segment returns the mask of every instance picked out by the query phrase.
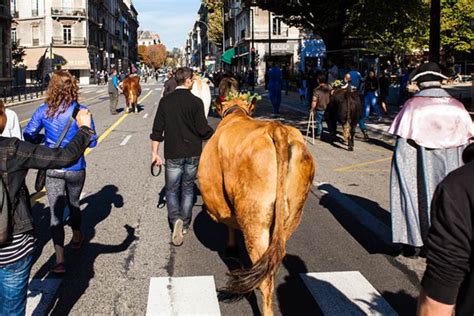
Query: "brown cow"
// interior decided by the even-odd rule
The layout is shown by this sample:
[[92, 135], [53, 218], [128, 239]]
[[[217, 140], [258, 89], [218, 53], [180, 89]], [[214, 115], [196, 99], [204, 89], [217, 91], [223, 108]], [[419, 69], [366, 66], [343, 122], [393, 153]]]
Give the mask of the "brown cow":
[[217, 222], [225, 223], [229, 228], [229, 236], [228, 247], [235, 247], [234, 229], [239, 229], [243, 232], [246, 248], [253, 264], [250, 270], [239, 270], [231, 272], [226, 290], [231, 293], [243, 295], [260, 287], [263, 297], [263, 315], [273, 315], [272, 305], [274, 285], [274, 276], [285, 254], [286, 242], [299, 224], [308, 192], [311, 186], [315, 168], [313, 158], [304, 144], [304, 138], [298, 130], [275, 121], [251, 119], [250, 115], [256, 106], [239, 99], [226, 102], [218, 106], [217, 111], [223, 118], [216, 131], [203, 150], [198, 171], [199, 187], [209, 215]]
[[138, 113], [138, 98], [141, 94], [141, 87], [139, 82], [140, 78], [137, 76], [128, 76], [124, 79], [123, 84], [123, 93], [125, 97], [126, 103], [126, 107], [125, 112], [128, 113], [130, 112], [130, 108], [132, 108], [135, 113]]

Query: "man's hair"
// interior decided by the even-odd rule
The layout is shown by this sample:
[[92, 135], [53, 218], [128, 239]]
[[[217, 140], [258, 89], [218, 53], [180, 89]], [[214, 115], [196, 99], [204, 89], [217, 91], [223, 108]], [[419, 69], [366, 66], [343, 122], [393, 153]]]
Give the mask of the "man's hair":
[[324, 74], [319, 74], [317, 77], [317, 82], [320, 84], [326, 83], [326, 75]]
[[6, 126], [7, 120], [6, 111], [5, 106], [2, 100], [0, 98], [0, 133], [4, 133], [3, 132]]
[[193, 70], [187, 67], [182, 67], [177, 70], [175, 75], [175, 79], [178, 85], [183, 85], [187, 79], [191, 79], [193, 75]]

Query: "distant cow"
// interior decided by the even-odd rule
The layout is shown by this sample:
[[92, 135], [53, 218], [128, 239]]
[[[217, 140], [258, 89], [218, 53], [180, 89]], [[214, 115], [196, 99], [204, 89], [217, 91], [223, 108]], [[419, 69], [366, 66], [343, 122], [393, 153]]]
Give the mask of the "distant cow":
[[123, 93], [125, 97], [126, 101], [126, 110], [125, 108], [126, 113], [130, 113], [131, 107], [135, 113], [138, 113], [138, 98], [141, 94], [140, 78], [137, 76], [128, 76], [124, 79], [123, 84]]
[[194, 82], [191, 92], [202, 100], [204, 107], [205, 116], [207, 117], [209, 113], [210, 106], [212, 101], [210, 87], [208, 83], [209, 81], [200, 77], [196, 75], [193, 80]]
[[335, 138], [338, 122], [343, 126], [343, 139], [347, 142], [349, 151], [354, 151], [354, 137], [357, 125], [362, 116], [362, 106], [360, 97], [356, 89], [353, 90], [349, 87], [345, 88], [339, 88], [334, 91], [329, 105], [327, 109], [328, 115], [328, 124], [332, 137]]
[[244, 295], [260, 287], [263, 297], [263, 312], [265, 316], [273, 315], [273, 305], [274, 277], [285, 254], [286, 242], [299, 224], [302, 216], [304, 204], [311, 186], [315, 170], [315, 165], [312, 157], [305, 145], [303, 137], [298, 130], [275, 121], [263, 120], [254, 120], [250, 116], [256, 106], [239, 99], [217, 104], [217, 110], [222, 119], [213, 136], [204, 148], [200, 161], [198, 172], [199, 187], [208, 212], [213, 220], [226, 224], [229, 228], [228, 248], [236, 247], [234, 230], [239, 229], [243, 232], [246, 248], [252, 262], [250, 270], [231, 271], [226, 290], [230, 293]]

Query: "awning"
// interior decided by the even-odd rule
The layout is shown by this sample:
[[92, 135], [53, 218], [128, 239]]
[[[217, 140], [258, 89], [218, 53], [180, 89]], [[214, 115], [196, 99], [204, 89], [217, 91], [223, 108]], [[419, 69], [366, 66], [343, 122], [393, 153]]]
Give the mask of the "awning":
[[235, 48], [231, 48], [225, 52], [224, 53], [221, 58], [221, 59], [224, 63], [231, 64], [233, 58], [235, 54]]
[[92, 67], [90, 65], [89, 54], [86, 48], [53, 48], [53, 62], [55, 65], [60, 64], [62, 69], [71, 70], [88, 70]]
[[36, 70], [43, 56], [44, 56], [48, 49], [43, 47], [44, 48], [25, 48], [24, 53], [25, 51], [25, 55], [23, 57], [23, 62], [26, 67], [26, 70]]

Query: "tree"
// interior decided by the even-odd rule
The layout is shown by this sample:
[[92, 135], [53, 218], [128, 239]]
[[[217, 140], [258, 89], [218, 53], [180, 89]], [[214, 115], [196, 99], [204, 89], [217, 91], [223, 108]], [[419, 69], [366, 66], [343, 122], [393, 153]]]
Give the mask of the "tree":
[[443, 49], [447, 52], [451, 52], [455, 51], [460, 52], [469, 52], [473, 50], [474, 32], [470, 22], [474, 20], [474, 3], [470, 0], [459, 0], [455, 1], [447, 0], [441, 0], [441, 44]]
[[150, 59], [149, 54], [148, 47], [144, 45], [139, 45], [138, 48], [138, 57], [142, 64], [149, 65], [150, 63]]
[[25, 50], [23, 47], [18, 45], [18, 42], [12, 41], [12, 48], [11, 46], [12, 52], [12, 66], [15, 68], [19, 67], [19, 66], [23, 61], [24, 56], [26, 55]]
[[202, 0], [204, 4], [208, 9], [208, 21], [207, 23], [209, 27], [208, 34], [210, 41], [215, 45], [222, 48], [223, 30], [223, 19], [222, 12], [223, 4], [222, 0]]
[[166, 48], [163, 44], [158, 44], [150, 46], [147, 48], [149, 58], [149, 62], [148, 66], [152, 67], [155, 69], [162, 68], [165, 63], [167, 57], [167, 53]]

